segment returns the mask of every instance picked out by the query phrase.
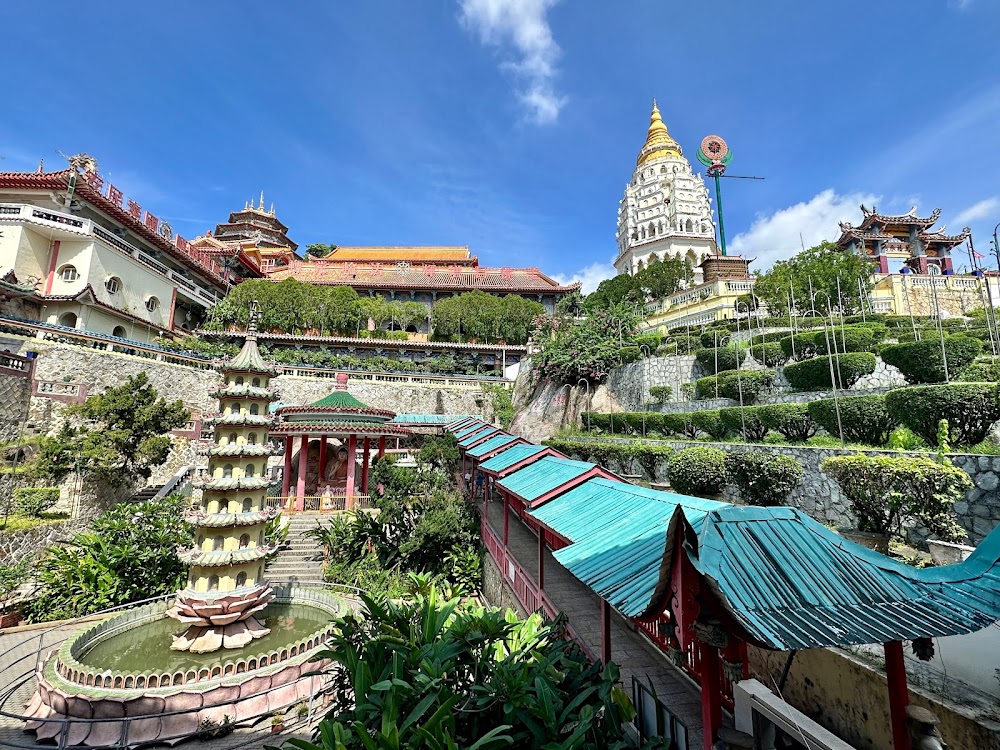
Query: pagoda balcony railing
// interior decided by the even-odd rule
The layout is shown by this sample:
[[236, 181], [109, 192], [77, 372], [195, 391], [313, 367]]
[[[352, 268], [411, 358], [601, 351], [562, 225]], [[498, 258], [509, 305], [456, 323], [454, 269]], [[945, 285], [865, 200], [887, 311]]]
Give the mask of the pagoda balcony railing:
[[95, 238], [105, 245], [130, 257], [168, 279], [199, 301], [213, 305], [219, 302], [221, 298], [214, 292], [199, 285], [190, 279], [160, 262], [151, 255], [128, 242], [91, 220], [26, 204], [0, 204], [0, 220], [9, 221], [16, 218], [29, 221], [30, 223], [67, 229], [75, 234], [88, 235]]
[[358, 493], [348, 497], [344, 494], [333, 494], [317, 496], [307, 496], [303, 497], [293, 496], [268, 495], [265, 504], [266, 508], [278, 508], [284, 513], [295, 513], [299, 512], [316, 513], [331, 513], [344, 512], [348, 510], [369, 509], [375, 507], [372, 495]]

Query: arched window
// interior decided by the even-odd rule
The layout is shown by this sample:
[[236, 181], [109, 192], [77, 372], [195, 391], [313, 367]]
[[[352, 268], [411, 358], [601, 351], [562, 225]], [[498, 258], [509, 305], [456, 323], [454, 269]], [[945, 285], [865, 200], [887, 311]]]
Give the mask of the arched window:
[[225, 464], [223, 468], [223, 478], [232, 478], [233, 465], [229, 464]]
[[249, 478], [254, 477], [255, 473], [255, 468], [254, 464], [247, 464], [245, 471], [244, 476]]
[[241, 410], [241, 404], [237, 402], [231, 405], [230, 414], [239, 414]]
[[252, 498], [247, 497], [243, 499], [242, 506], [242, 512], [250, 512], [252, 509]]
[[120, 291], [123, 285], [121, 278], [114, 276], [106, 278], [105, 285], [106, 290], [109, 294], [114, 295]]
[[124, 326], [119, 325], [115, 326], [112, 332], [112, 336], [119, 338], [127, 338], [127, 332]]
[[666, 166], [665, 165], [660, 167], [660, 174], [666, 174], [667, 172]]
[[241, 376], [237, 376], [235, 379], [234, 384], [237, 385], [243, 385], [244, 383], [244, 378]]
[[263, 564], [262, 564], [258, 566], [257, 574], [256, 576], [257, 580], [260, 580], [263, 574]]
[[213, 550], [222, 550], [224, 545], [224, 539], [220, 536], [218, 536], [213, 538]]
[[78, 320], [78, 318], [76, 314], [72, 312], [66, 312], [58, 318], [59, 325], [70, 328], [76, 328]]
[[263, 545], [264, 541], [264, 532], [265, 531], [261, 530], [258, 533], [258, 545]]
[[250, 542], [250, 538], [248, 534], [245, 533], [240, 536], [239, 541], [239, 547], [244, 548], [248, 547]]
[[259, 415], [259, 405], [255, 403], [254, 403], [250, 405], [250, 414], [253, 415]]
[[71, 282], [75, 281], [79, 278], [79, 274], [75, 266], [68, 264], [62, 267], [59, 271], [59, 274], [62, 281], [67, 282]]
[[261, 383], [261, 379], [258, 377], [254, 377], [252, 380], [252, 386], [255, 387], [260, 387]]
[[208, 585], [208, 591], [217, 591], [219, 587], [220, 580], [218, 575], [213, 575], [209, 578]]
[[237, 441], [237, 433], [235, 432], [230, 432], [227, 439], [227, 444], [235, 444]]
[[151, 313], [156, 311], [159, 307], [160, 303], [157, 297], [153, 296], [149, 296], [145, 302], [145, 306], [147, 310]]
[[246, 585], [247, 577], [246, 572], [240, 572], [236, 578], [236, 585], [238, 588]]
[[248, 445], [256, 445], [257, 441], [257, 436], [255, 432], [250, 432], [247, 438]]

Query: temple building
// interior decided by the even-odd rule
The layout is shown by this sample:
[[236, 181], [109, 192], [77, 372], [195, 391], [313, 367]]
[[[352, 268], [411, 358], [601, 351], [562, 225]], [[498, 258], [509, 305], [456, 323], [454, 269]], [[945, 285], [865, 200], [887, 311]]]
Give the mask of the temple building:
[[617, 240], [618, 252], [614, 265], [619, 274], [634, 274], [646, 267], [651, 256], [685, 258], [694, 270], [700, 282], [699, 267], [706, 256], [717, 252], [711, 204], [702, 176], [694, 173], [679, 144], [671, 137], [654, 101], [646, 140], [639, 153], [631, 180], [619, 205]]
[[255, 616], [273, 599], [272, 589], [264, 578], [265, 557], [274, 550], [265, 540], [265, 524], [278, 515], [278, 509], [267, 506], [267, 489], [272, 484], [267, 471], [268, 458], [278, 453], [268, 441], [268, 427], [273, 421], [268, 409], [275, 396], [269, 380], [276, 373], [263, 360], [256, 343], [256, 315], [253, 311], [243, 350], [223, 367], [224, 385], [214, 394], [220, 401], [220, 414], [210, 421], [215, 425], [215, 446], [209, 449], [208, 477], [202, 484], [201, 506], [187, 517], [197, 530], [194, 546], [179, 551], [179, 558], [189, 565], [188, 585], [177, 596], [174, 607], [167, 613], [188, 627], [186, 631], [174, 639], [172, 649], [206, 653], [221, 648], [238, 648], [270, 632]]
[[917, 217], [915, 207], [904, 215], [887, 215], [878, 213], [874, 206], [869, 210], [862, 204], [863, 218], [861, 224], [856, 227], [849, 223], [840, 223], [841, 234], [836, 243], [838, 248], [845, 251], [863, 255], [877, 265], [876, 273], [887, 274], [891, 272], [890, 260], [902, 260], [904, 272], [938, 275], [954, 273], [952, 250], [967, 240], [971, 232], [967, 226], [960, 233], [951, 235], [945, 233], [945, 226], [932, 231], [941, 214], [941, 209], [935, 209], [927, 218]]
[[84, 153], [70, 158], [69, 168], [46, 172], [41, 164], [36, 172], [0, 172], [0, 276], [9, 284], [32, 289], [31, 299], [20, 304], [20, 310], [37, 309], [41, 321], [63, 327], [141, 341], [151, 341], [158, 336], [194, 330], [204, 321], [208, 308], [224, 297], [236, 277], [223, 259], [196, 250], [167, 223], [99, 175], [97, 162]]

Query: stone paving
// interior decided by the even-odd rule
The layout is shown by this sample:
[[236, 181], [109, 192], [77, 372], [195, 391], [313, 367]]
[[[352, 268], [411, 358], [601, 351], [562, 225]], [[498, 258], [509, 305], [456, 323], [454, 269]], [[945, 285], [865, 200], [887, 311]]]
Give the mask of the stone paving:
[[[651, 681], [657, 696], [670, 712], [688, 728], [688, 748], [702, 747], [702, 733], [700, 691], [690, 678], [669, 662], [665, 655], [621, 615], [612, 610], [612, 660], [620, 666], [623, 687], [631, 696], [633, 676], [645, 684]], [[600, 598], [559, 564], [545, 548], [545, 593], [553, 604], [568, 617], [572, 628], [593, 654], [600, 654]], [[509, 520], [508, 546], [528, 574], [537, 582], [537, 539], [533, 531], [524, 524], [517, 515], [512, 513]], [[490, 502], [489, 525], [503, 538], [503, 507], [501, 502]]]

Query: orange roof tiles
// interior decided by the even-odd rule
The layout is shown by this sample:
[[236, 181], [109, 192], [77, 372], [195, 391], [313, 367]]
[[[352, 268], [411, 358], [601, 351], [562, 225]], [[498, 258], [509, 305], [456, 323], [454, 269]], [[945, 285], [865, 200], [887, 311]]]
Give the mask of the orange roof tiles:
[[468, 246], [338, 246], [326, 259], [333, 262], [340, 262], [356, 260], [379, 261], [463, 261], [471, 259]]

